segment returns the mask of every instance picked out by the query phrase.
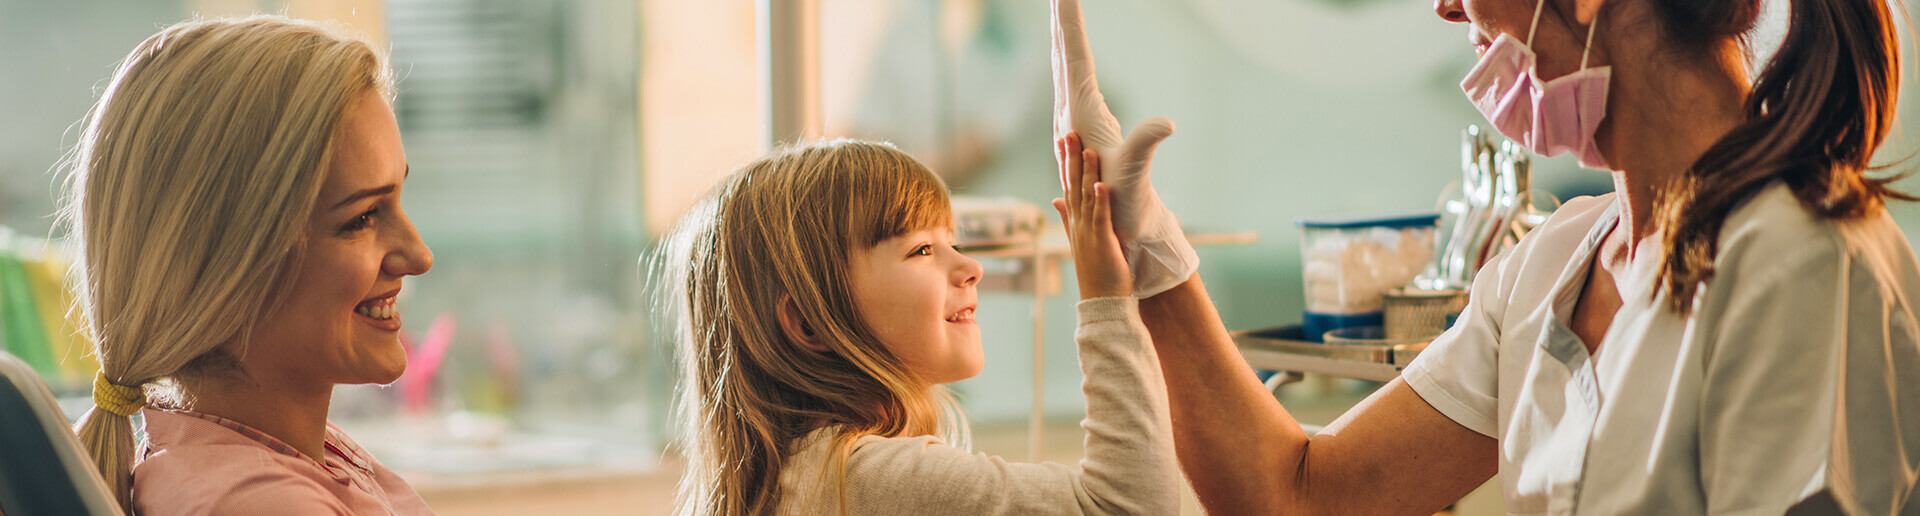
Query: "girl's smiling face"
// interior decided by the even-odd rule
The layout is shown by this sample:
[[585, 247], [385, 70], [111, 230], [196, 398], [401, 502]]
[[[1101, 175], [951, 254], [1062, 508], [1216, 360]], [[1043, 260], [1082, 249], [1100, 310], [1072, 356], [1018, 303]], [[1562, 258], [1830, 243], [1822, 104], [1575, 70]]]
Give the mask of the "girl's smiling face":
[[288, 289], [278, 294], [280, 306], [256, 326], [241, 362], [255, 378], [280, 378], [286, 381], [313, 384], [390, 383], [406, 369], [406, 355], [396, 336], [401, 324], [394, 302], [404, 276], [421, 274], [432, 268], [433, 258], [398, 202], [408, 170], [394, 114], [382, 97], [368, 92], [356, 100], [342, 120], [333, 146], [329, 167], [312, 210]]
[[977, 376], [984, 364], [979, 328], [972, 315], [977, 304], [976, 285], [983, 271], [979, 262], [960, 253], [954, 246], [952, 230], [942, 227], [913, 231], [884, 240], [871, 247], [853, 252], [849, 265], [855, 302], [859, 312], [885, 347], [909, 369], [929, 383], [942, 384]]

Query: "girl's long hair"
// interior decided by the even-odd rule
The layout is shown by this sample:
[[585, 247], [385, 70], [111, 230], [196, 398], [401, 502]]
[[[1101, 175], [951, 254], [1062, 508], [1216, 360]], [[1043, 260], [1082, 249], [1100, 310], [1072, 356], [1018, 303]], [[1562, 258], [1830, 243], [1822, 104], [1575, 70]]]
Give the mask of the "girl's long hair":
[[[844, 463], [855, 439], [866, 435], [895, 436], [939, 435], [965, 447], [964, 423], [948, 390], [919, 379], [883, 346], [857, 311], [849, 271], [850, 255], [909, 231], [951, 225], [950, 205], [943, 182], [919, 162], [889, 145], [840, 139], [779, 150], [726, 177], [677, 224], [656, 263], [663, 301], [677, 321], [678, 416], [689, 465], [678, 492], [677, 513], [685, 515], [763, 514], [777, 508], [782, 496], [779, 479], [797, 440], [819, 429], [836, 428], [834, 455], [825, 472], [844, 496]], [[790, 301], [828, 352], [811, 351], [783, 333], [776, 312]]]

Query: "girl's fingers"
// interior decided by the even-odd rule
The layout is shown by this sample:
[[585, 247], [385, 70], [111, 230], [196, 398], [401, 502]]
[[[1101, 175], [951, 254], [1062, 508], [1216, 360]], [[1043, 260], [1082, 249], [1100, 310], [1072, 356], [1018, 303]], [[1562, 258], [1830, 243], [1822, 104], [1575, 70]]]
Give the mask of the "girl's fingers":
[[1064, 194], [1068, 183], [1067, 162], [1067, 143], [1065, 136], [1055, 141], [1054, 150], [1057, 166], [1057, 173], [1060, 185]]
[[1104, 235], [1112, 234], [1110, 192], [1104, 182], [1096, 182], [1093, 187], [1094, 193], [1094, 206], [1091, 221], [1097, 231]]
[[1064, 225], [1069, 229], [1068, 234], [1070, 238], [1072, 237], [1071, 226], [1072, 222], [1068, 212], [1067, 201], [1063, 198], [1055, 198], [1050, 202], [1059, 214]]
[[1065, 199], [1070, 210], [1077, 210], [1081, 202], [1081, 191], [1080, 177], [1083, 173], [1084, 161], [1083, 152], [1075, 135], [1070, 133], [1067, 138], [1067, 147], [1069, 159], [1067, 161], [1067, 175]]
[[[1084, 173], [1090, 178], [1088, 182], [1089, 185], [1093, 183], [1102, 181], [1104, 174], [1102, 164], [1099, 160], [1099, 157], [1096, 152], [1088, 151], [1091, 160], [1085, 166], [1087, 170]], [[1093, 192], [1089, 189], [1089, 196]]]
[[1080, 204], [1075, 216], [1090, 216], [1094, 210], [1093, 201], [1094, 191], [1093, 186], [1098, 180], [1100, 162], [1098, 154], [1090, 150], [1085, 150], [1081, 160], [1082, 166], [1079, 175]]

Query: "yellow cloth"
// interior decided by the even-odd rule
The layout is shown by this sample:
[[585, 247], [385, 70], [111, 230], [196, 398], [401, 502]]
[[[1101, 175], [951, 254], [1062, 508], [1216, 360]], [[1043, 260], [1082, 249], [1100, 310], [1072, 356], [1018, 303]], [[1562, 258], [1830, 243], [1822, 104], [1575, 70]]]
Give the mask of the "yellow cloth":
[[59, 381], [58, 385], [73, 386], [88, 371], [96, 371], [101, 368], [92, 353], [92, 342], [80, 335], [78, 322], [68, 317], [73, 300], [68, 287], [69, 279], [65, 272], [68, 264], [54, 246], [48, 246], [39, 258], [24, 259], [22, 264], [40, 314], [51, 358], [59, 364], [59, 378], [48, 378], [49, 383]]
[[93, 391], [93, 397], [97, 407], [123, 417], [129, 417], [146, 405], [144, 390], [138, 386], [125, 386], [113, 384], [107, 379], [103, 371], [96, 375]]

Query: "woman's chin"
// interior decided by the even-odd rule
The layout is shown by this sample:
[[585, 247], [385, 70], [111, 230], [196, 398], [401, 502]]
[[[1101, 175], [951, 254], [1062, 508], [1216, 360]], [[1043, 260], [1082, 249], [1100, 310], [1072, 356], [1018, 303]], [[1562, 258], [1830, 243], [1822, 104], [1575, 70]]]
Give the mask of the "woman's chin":
[[383, 385], [388, 385], [397, 381], [403, 374], [405, 370], [405, 365], [403, 362], [400, 366], [383, 372], [372, 380], [363, 383]]
[[353, 381], [342, 383], [361, 384], [378, 384], [383, 385], [390, 384], [398, 380], [405, 373], [408, 363], [404, 348], [395, 343], [391, 349], [383, 350], [356, 369]]

